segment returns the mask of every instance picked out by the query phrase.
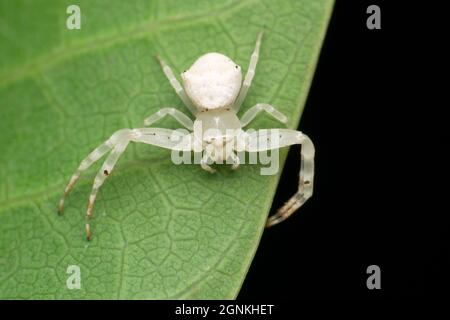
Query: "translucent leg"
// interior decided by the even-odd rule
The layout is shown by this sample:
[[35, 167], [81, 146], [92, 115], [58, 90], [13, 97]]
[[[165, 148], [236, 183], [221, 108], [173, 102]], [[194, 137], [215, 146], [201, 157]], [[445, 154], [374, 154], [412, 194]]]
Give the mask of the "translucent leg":
[[159, 110], [159, 111], [148, 117], [144, 120], [144, 124], [145, 126], [149, 126], [167, 115], [170, 115], [182, 125], [188, 129], [193, 131], [193, 122], [190, 118], [180, 111], [174, 108], [164, 108]]
[[233, 161], [233, 163], [231, 169], [234, 170], [238, 169], [240, 165], [240, 160], [238, 156], [237, 156], [233, 151], [230, 155]]
[[125, 137], [115, 146], [109, 155], [106, 159], [99, 171], [95, 177], [93, 187], [89, 199], [86, 215], [86, 231], [87, 239], [90, 240], [91, 238], [91, 233], [90, 229], [89, 220], [92, 216], [92, 212], [94, 203], [99, 189], [109, 175], [112, 171], [119, 158], [124, 151], [129, 142], [129, 137]]
[[86, 223], [85, 223], [87, 239], [90, 240], [92, 236], [89, 220], [92, 216], [93, 208], [98, 191], [106, 179], [111, 173], [120, 156], [125, 150], [130, 141], [144, 143], [174, 150], [184, 150], [188, 151], [192, 149], [192, 134], [187, 134], [176, 130], [172, 130], [161, 128], [143, 128], [139, 129], [126, 129], [120, 130], [113, 134], [108, 140], [93, 151], [87, 158], [83, 160], [77, 171], [72, 177], [59, 204], [59, 212], [62, 213], [63, 209], [64, 199], [73, 187], [81, 172], [85, 170], [108, 151], [112, 150], [95, 177], [86, 212]]
[[258, 35], [254, 50], [251, 56], [249, 65], [248, 70], [246, 74], [240, 91], [238, 96], [235, 101], [232, 109], [237, 113], [246, 97], [248, 91], [254, 77], [257, 64], [259, 57], [259, 53], [263, 32], [260, 32]]
[[279, 223], [286, 219], [297, 210], [312, 196], [313, 190], [314, 168], [314, 158], [315, 150], [312, 141], [305, 135], [303, 135], [304, 138], [301, 144], [301, 160], [299, 176], [299, 184], [298, 191], [273, 215], [267, 221], [266, 227], [270, 227]]
[[201, 168], [211, 173], [215, 173], [217, 171], [211, 167], [211, 166], [207, 164], [208, 159], [210, 156], [208, 155], [210, 154], [205, 151], [202, 158], [200, 162]]
[[86, 170], [95, 162], [112, 149], [115, 145], [123, 136], [128, 134], [129, 130], [125, 128], [124, 130], [120, 130], [115, 133], [106, 141], [98, 147], [91, 152], [80, 164], [76, 172], [72, 176], [68, 184], [65, 188], [64, 193], [59, 203], [58, 210], [59, 213], [62, 214], [64, 210], [64, 206], [65, 198], [67, 197], [77, 181], [82, 172]]
[[263, 103], [258, 103], [247, 111], [244, 114], [240, 120], [242, 128], [243, 127], [244, 127], [254, 120], [254, 119], [261, 111], [265, 111], [279, 121], [283, 123], [287, 123], [288, 120], [287, 117], [271, 105]]
[[175, 90], [177, 94], [186, 106], [191, 112], [195, 116], [198, 112], [194, 105], [192, 103], [190, 99], [187, 95], [184, 89], [178, 81], [170, 67], [158, 56], [157, 57], [157, 58], [160, 63], [167, 78], [169, 79], [170, 83]]
[[[246, 147], [246, 151], [252, 152], [269, 150], [291, 145], [296, 144], [301, 144], [301, 159], [299, 177], [299, 185], [298, 190], [273, 216], [269, 217], [266, 226], [270, 227], [286, 219], [306, 202], [312, 195], [313, 191], [314, 169], [314, 161], [315, 149], [313, 144], [309, 137], [298, 131], [287, 129], [273, 129], [269, 130], [259, 130], [248, 135], [248, 143]], [[276, 135], [278, 142], [276, 145], [273, 140], [274, 134]]]
[[139, 142], [176, 150], [189, 150], [190, 139], [175, 139], [175, 142], [170, 139], [176, 135], [180, 138], [191, 136], [187, 135], [172, 130], [161, 128], [142, 128], [140, 129], [134, 129], [130, 130], [128, 135], [124, 136], [116, 145], [106, 159], [94, 180], [93, 187], [89, 199], [86, 215], [86, 231], [87, 239], [90, 240], [92, 236], [89, 221], [92, 216], [92, 212], [97, 193], [99, 189], [112, 171], [119, 158], [125, 150], [130, 141]]

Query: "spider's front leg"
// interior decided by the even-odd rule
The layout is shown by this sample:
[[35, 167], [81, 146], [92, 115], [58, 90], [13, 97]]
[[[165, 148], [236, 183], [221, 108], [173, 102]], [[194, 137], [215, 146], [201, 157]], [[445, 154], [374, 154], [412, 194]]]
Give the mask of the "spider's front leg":
[[78, 179], [81, 173], [89, 168], [92, 164], [98, 160], [109, 151], [112, 150], [95, 177], [91, 193], [89, 199], [86, 214], [86, 219], [85, 226], [87, 239], [91, 240], [91, 231], [89, 221], [92, 216], [93, 206], [99, 189], [107, 177], [112, 171], [121, 154], [124, 152], [133, 135], [133, 130], [127, 129], [122, 129], [113, 134], [109, 139], [89, 154], [81, 163], [77, 171], [71, 178], [68, 185], [66, 186], [64, 194], [60, 201], [58, 210], [60, 214], [63, 214], [65, 197], [67, 197]]
[[84, 172], [86, 170], [94, 163], [102, 157], [108, 152], [112, 150], [123, 138], [129, 134], [129, 129], [124, 129], [116, 132], [107, 140], [98, 147], [91, 152], [84, 160], [82, 160], [76, 172], [72, 176], [69, 182], [65, 188], [64, 193], [59, 203], [58, 210], [59, 214], [63, 214], [64, 208], [65, 198], [68, 196], [83, 171]]
[[[267, 228], [285, 220], [305, 203], [308, 198], [310, 198], [313, 192], [314, 168], [314, 161], [315, 149], [313, 144], [309, 137], [298, 131], [287, 129], [271, 129], [269, 130], [259, 130], [248, 135], [248, 142], [246, 146], [246, 151], [251, 152], [265, 151], [295, 144], [301, 144], [301, 162], [300, 166], [298, 191], [273, 215], [269, 217], [266, 226]], [[275, 136], [278, 143], [275, 143]]]
[[107, 152], [112, 150], [95, 177], [91, 193], [89, 199], [86, 215], [86, 231], [87, 239], [90, 240], [92, 235], [89, 221], [92, 216], [93, 208], [97, 194], [99, 189], [106, 179], [111, 173], [120, 156], [125, 150], [129, 142], [140, 142], [174, 150], [191, 150], [191, 135], [172, 130], [160, 128], [143, 128], [139, 129], [123, 129], [116, 132], [104, 143], [97, 148], [85, 159], [81, 163], [78, 169], [71, 179], [65, 190], [64, 194], [59, 204], [59, 212], [62, 213], [64, 208], [64, 200], [71, 190], [78, 179], [81, 173], [87, 169]]

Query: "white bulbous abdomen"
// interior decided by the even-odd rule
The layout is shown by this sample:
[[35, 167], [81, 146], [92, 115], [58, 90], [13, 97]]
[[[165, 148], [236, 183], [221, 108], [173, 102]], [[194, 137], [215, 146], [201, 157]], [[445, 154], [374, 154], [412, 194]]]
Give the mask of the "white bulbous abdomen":
[[228, 108], [232, 106], [240, 90], [242, 79], [241, 68], [228, 57], [219, 53], [207, 53], [196, 60], [194, 64], [186, 71], [181, 74], [185, 89], [187, 94], [191, 99], [194, 105], [200, 110], [208, 110], [224, 108]]

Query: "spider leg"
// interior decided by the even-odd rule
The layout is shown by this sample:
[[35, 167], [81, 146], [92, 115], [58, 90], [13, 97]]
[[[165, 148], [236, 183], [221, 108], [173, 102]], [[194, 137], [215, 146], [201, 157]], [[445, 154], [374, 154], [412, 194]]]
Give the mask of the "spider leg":
[[263, 103], [259, 103], [257, 104], [246, 111], [240, 120], [242, 128], [243, 127], [244, 127], [254, 120], [254, 119], [261, 111], [265, 111], [273, 117], [279, 121], [283, 123], [287, 123], [288, 120], [287, 117], [271, 105]]
[[[266, 226], [267, 228], [285, 220], [304, 204], [311, 196], [313, 192], [314, 168], [314, 161], [315, 149], [313, 144], [309, 137], [298, 131], [287, 129], [272, 129], [272, 130], [258, 130], [248, 135], [248, 142], [246, 146], [246, 151], [255, 152], [279, 148], [295, 144], [301, 144], [301, 159], [299, 177], [299, 185], [298, 190], [275, 214], [268, 218]], [[274, 132], [270, 131], [277, 130], [274, 134], [278, 134], [278, 142], [276, 145], [272, 140]]]
[[193, 121], [187, 116], [182, 112], [174, 108], [163, 108], [158, 111], [144, 120], [144, 126], [149, 126], [155, 122], [161, 119], [167, 115], [170, 115], [182, 125], [188, 129], [193, 131]]
[[131, 141], [153, 145], [172, 150], [185, 151], [192, 151], [193, 149], [194, 136], [193, 133], [189, 133], [182, 129], [173, 130], [164, 128], [142, 128], [130, 130], [132, 131]]
[[233, 105], [232, 109], [237, 113], [239, 110], [246, 96], [253, 79], [259, 57], [259, 53], [263, 32], [260, 32], [258, 35], [254, 50], [251, 56], [249, 66], [246, 74], [240, 91]]
[[203, 154], [202, 159], [201, 157], [200, 164], [202, 169], [209, 172], [210, 173], [215, 173], [216, 171], [217, 170], [213, 168], [207, 163], [209, 158], [210, 158], [210, 154], [208, 151], [208, 149], [206, 149]]
[[87, 239], [90, 240], [92, 236], [89, 220], [91, 219], [94, 205], [98, 191], [106, 179], [111, 173], [120, 156], [121, 156], [130, 142], [140, 142], [174, 150], [182, 150], [190, 151], [192, 148], [192, 135], [180, 131], [161, 128], [142, 128], [140, 129], [123, 129], [116, 132], [104, 143], [97, 148], [81, 163], [80, 167], [72, 177], [60, 202], [60, 211], [62, 213], [64, 198], [70, 191], [78, 178], [81, 172], [85, 170], [103, 155], [112, 149], [102, 166], [95, 177], [86, 212], [86, 220], [85, 224]]
[[64, 206], [65, 198], [67, 197], [77, 181], [82, 172], [86, 170], [94, 163], [102, 157], [113, 148], [116, 144], [122, 137], [128, 133], [128, 129], [120, 130], [115, 133], [107, 140], [98, 147], [91, 152], [80, 164], [76, 172], [72, 176], [69, 182], [65, 188], [64, 193], [59, 203], [58, 210], [59, 213], [62, 214], [64, 210]]
[[99, 189], [109, 175], [112, 171], [119, 158], [125, 150], [127, 146], [130, 141], [130, 137], [126, 136], [120, 141], [116, 145], [108, 156], [100, 169], [95, 177], [91, 193], [89, 198], [88, 205], [86, 213], [86, 231], [87, 239], [90, 240], [91, 238], [91, 233], [89, 221], [92, 216], [92, 212], [97, 193]]
[[124, 152], [129, 142], [137, 142], [149, 144], [169, 149], [190, 151], [192, 149], [191, 144], [191, 135], [182, 133], [178, 131], [161, 128], [142, 128], [129, 130], [129, 134], [119, 141], [105, 161], [95, 178], [88, 204], [86, 216], [86, 231], [87, 239], [91, 240], [91, 233], [89, 221], [92, 216], [92, 211], [98, 190], [111, 172], [122, 153]]
[[155, 57], [157, 58], [163, 69], [163, 71], [168, 79], [169, 79], [170, 83], [175, 90], [177, 94], [183, 102], [193, 115], [195, 115], [199, 112], [197, 110], [190, 99], [187, 95], [184, 89], [179, 82], [171, 69], [166, 63], [164, 60], [162, 60], [159, 56]]
[[240, 165], [240, 160], [238, 156], [237, 156], [235, 152], [231, 152], [230, 155], [231, 158], [233, 162], [231, 169], [234, 170], [238, 169]]

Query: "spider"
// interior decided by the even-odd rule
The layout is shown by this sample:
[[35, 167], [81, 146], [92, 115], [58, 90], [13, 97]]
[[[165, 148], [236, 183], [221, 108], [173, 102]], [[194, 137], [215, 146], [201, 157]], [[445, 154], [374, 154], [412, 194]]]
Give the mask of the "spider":
[[[144, 126], [149, 126], [167, 115], [171, 116], [190, 132], [184, 135], [174, 130], [159, 128], [122, 129], [117, 131], [108, 139], [95, 149], [83, 160], [65, 188], [64, 193], [59, 203], [58, 212], [62, 215], [64, 208], [64, 202], [82, 172], [107, 153], [110, 152], [95, 178], [87, 207], [85, 228], [87, 239], [91, 240], [92, 235], [89, 221], [92, 216], [94, 203], [99, 189], [110, 174], [119, 158], [130, 142], [138, 142], [175, 150], [200, 151], [202, 155], [200, 164], [203, 169], [211, 173], [216, 172], [208, 163], [221, 163], [225, 159], [231, 159], [232, 169], [237, 169], [240, 164], [239, 158], [236, 154], [236, 143], [247, 152], [265, 151], [301, 143], [301, 161], [298, 191], [273, 215], [269, 217], [266, 226], [270, 227], [286, 219], [302, 205], [312, 195], [314, 172], [314, 146], [308, 136], [299, 131], [287, 129], [270, 129], [277, 132], [277, 145], [271, 144], [268, 130], [259, 130], [249, 133], [242, 130], [263, 110], [280, 122], [286, 124], [288, 120], [286, 116], [269, 104], [259, 103], [252, 107], [239, 119], [237, 115], [251, 85], [258, 60], [262, 36], [260, 31], [257, 38], [254, 50], [251, 56], [248, 70], [242, 83], [241, 67], [225, 55], [215, 52], [207, 53], [198, 58], [190, 68], [181, 74], [183, 87], [179, 82], [169, 66], [158, 56], [157, 57], [166, 76], [179, 97], [195, 118], [195, 121], [175, 108], [163, 108], [144, 120]], [[174, 143], [174, 135], [182, 140]]]

